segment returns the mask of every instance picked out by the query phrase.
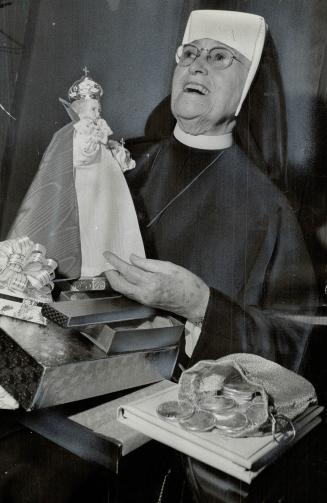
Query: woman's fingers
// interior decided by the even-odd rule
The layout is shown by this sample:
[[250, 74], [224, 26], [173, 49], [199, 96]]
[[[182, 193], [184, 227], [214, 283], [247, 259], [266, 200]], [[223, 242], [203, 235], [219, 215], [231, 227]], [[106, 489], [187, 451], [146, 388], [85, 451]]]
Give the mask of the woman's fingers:
[[136, 285], [139, 285], [146, 282], [148, 278], [147, 277], [147, 272], [140, 268], [136, 266], [130, 264], [126, 262], [116, 255], [106, 250], [103, 254], [105, 259], [113, 266], [115, 270], [119, 272], [121, 276], [123, 276], [127, 281]]

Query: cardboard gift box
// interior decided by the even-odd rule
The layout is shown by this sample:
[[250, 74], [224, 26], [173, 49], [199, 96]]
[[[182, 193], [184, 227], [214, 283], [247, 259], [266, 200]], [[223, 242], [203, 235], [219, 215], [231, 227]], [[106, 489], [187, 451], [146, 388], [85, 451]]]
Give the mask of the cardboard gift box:
[[121, 295], [118, 294], [113, 296], [102, 298], [88, 299], [70, 300], [46, 303], [42, 309], [42, 314], [49, 319], [59, 325], [65, 328], [80, 327], [92, 324], [94, 325], [114, 322], [128, 320], [144, 319], [154, 315], [156, 311], [152, 308], [144, 306]]
[[97, 346], [105, 352], [116, 353], [146, 349], [152, 349], [157, 346], [159, 341], [162, 346], [177, 344], [184, 326], [174, 317], [161, 314], [154, 309], [140, 304], [121, 295], [117, 294], [110, 297], [94, 299], [84, 298], [77, 300], [61, 301], [44, 304], [42, 310], [42, 314], [58, 325], [67, 328], [78, 327], [81, 334], [88, 338]]
[[161, 347], [177, 344], [182, 333], [183, 327], [180, 322], [173, 317], [153, 316], [145, 320], [126, 320], [103, 325], [93, 325], [81, 328], [81, 334], [90, 339], [96, 345], [105, 352], [112, 354], [149, 349], [155, 349], [159, 343]]
[[[142, 329], [139, 338], [136, 330], [129, 323], [128, 330], [118, 330], [109, 326], [112, 338], [108, 348], [103, 348], [88, 335], [82, 335], [79, 328], [63, 328], [49, 320], [47, 326], [42, 326], [7, 317], [0, 317], [0, 383], [19, 403], [26, 410], [41, 408], [79, 400], [152, 383], [171, 376], [177, 355], [178, 342], [184, 327], [175, 319], [169, 327]], [[109, 352], [112, 344], [113, 351]]]
[[[47, 407], [80, 400], [153, 383], [171, 375], [177, 354], [178, 342], [184, 326], [176, 320], [156, 319], [155, 311], [114, 293], [110, 297], [92, 298], [52, 302], [51, 293], [56, 262], [46, 258], [46, 250], [42, 245], [34, 243], [27, 237], [0, 242], [0, 315], [0, 350], [0, 385], [26, 410]], [[105, 278], [85, 278], [69, 285], [68, 292], [77, 294], [100, 291], [108, 296], [108, 284]], [[117, 326], [128, 321], [128, 326]]]

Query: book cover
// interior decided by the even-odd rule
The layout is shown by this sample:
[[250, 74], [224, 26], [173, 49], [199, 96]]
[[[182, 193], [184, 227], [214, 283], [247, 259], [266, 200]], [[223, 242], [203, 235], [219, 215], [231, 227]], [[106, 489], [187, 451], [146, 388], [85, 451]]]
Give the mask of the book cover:
[[273, 461], [293, 444], [321, 422], [320, 415], [324, 407], [314, 406], [310, 407], [294, 421], [296, 436], [292, 442], [278, 444], [271, 435], [259, 437], [233, 438], [225, 436], [216, 429], [209, 432], [191, 432], [184, 429], [177, 423], [164, 421], [156, 413], [157, 406], [165, 401], [177, 399], [178, 385], [171, 382], [168, 388], [148, 396], [148, 397], [126, 405], [121, 405], [118, 411], [118, 420], [149, 437], [165, 444], [201, 461], [238, 478], [248, 483], [262, 471], [266, 465]]

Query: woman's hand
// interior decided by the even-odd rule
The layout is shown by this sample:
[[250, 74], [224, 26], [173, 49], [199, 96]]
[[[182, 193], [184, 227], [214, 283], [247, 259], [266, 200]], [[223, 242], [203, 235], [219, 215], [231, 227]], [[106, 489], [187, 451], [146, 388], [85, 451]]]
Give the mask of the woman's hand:
[[130, 258], [132, 264], [129, 264], [107, 250], [104, 254], [105, 259], [116, 269], [106, 271], [105, 273], [112, 288], [126, 296], [140, 303], [148, 306], [166, 310], [191, 320], [195, 320], [204, 316], [209, 298], [209, 287], [198, 277], [186, 269], [182, 267], [169, 262], [142, 258], [132, 254]]

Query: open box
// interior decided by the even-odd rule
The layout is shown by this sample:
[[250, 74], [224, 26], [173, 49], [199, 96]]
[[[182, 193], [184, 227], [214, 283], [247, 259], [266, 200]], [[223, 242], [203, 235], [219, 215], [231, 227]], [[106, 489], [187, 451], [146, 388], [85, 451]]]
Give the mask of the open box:
[[115, 354], [123, 352], [157, 348], [159, 340], [161, 346], [177, 344], [183, 330], [183, 324], [173, 317], [137, 303], [120, 295], [115, 295], [110, 297], [94, 299], [90, 298], [55, 302], [43, 306], [42, 312], [48, 319], [65, 328], [77, 327], [81, 334], [90, 340], [105, 353]]
[[[43, 326], [7, 317], [0, 318], [0, 383], [19, 403], [26, 410], [42, 408], [106, 394], [156, 382], [171, 376], [175, 364], [179, 339], [183, 330], [183, 325], [176, 320], [172, 321], [169, 327], [146, 329], [140, 328], [142, 321], [148, 316], [143, 307], [122, 299], [113, 303], [121, 309], [112, 309], [110, 327], [111, 339], [107, 353], [89, 334], [86, 336], [81, 334], [87, 327], [89, 301], [80, 301], [79, 311], [85, 314], [85, 325], [64, 328], [50, 320]], [[103, 320], [97, 326], [103, 325]]]
[[158, 346], [158, 340], [162, 346], [167, 346], [177, 344], [183, 330], [183, 325], [176, 319], [172, 317], [153, 316], [146, 320], [133, 320], [116, 322], [104, 325], [91, 325], [81, 329], [81, 334], [90, 340], [104, 352], [110, 354], [117, 354], [132, 351], [136, 351], [148, 349], [153, 349]]

